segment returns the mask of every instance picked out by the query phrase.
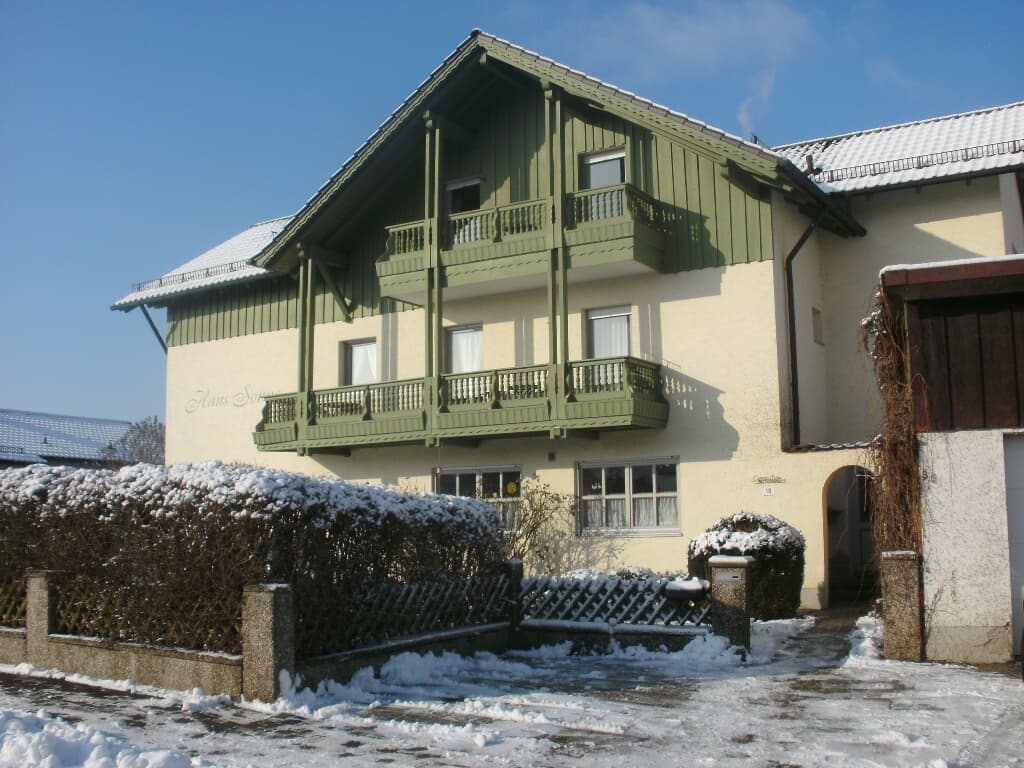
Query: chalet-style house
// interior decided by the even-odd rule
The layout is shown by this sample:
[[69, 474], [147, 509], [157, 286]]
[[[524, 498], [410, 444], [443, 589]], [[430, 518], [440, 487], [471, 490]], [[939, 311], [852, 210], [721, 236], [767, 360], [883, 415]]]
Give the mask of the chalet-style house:
[[256, 225], [158, 279], [138, 286], [113, 308], [167, 307], [167, 461], [215, 458], [489, 498], [512, 513], [522, 477], [534, 476], [579, 500], [578, 537], [607, 533], [615, 561], [667, 571], [685, 570], [687, 541], [722, 517], [743, 510], [774, 514], [801, 529], [808, 543], [803, 602], [814, 607], [860, 586], [872, 557], [870, 522], [864, 514], [865, 444], [876, 434], [880, 413], [870, 361], [859, 338], [861, 318], [871, 312], [879, 271], [885, 265], [995, 256], [1024, 249], [1020, 174], [1024, 164], [1024, 103], [772, 148], [740, 139], [483, 32], [474, 31], [294, 215]]

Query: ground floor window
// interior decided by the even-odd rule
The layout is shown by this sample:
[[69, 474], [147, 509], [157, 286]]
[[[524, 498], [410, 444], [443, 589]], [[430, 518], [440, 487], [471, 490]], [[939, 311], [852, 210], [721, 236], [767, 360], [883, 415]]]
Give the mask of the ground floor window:
[[583, 530], [608, 529], [648, 529], [677, 527], [679, 522], [677, 499], [677, 462], [668, 460], [643, 460], [634, 462], [581, 464], [578, 469], [580, 525]]
[[521, 491], [521, 469], [516, 466], [502, 467], [472, 468], [445, 468], [436, 470], [435, 490], [439, 493], [480, 499], [495, 506], [499, 512], [506, 527], [513, 530], [518, 527], [519, 517], [519, 502]]

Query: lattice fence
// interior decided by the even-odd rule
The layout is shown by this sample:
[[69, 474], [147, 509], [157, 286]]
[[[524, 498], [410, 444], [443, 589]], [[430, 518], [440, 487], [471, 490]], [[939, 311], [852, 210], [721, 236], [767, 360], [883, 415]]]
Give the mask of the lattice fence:
[[506, 572], [463, 580], [443, 580], [408, 583], [386, 582], [370, 587], [355, 595], [295, 587], [296, 657], [305, 658], [375, 645], [402, 638], [436, 631], [481, 625], [508, 619], [515, 598]]
[[235, 600], [217, 600], [218, 593], [211, 591], [201, 596], [170, 591], [153, 586], [133, 588], [96, 578], [63, 576], [56, 580], [52, 595], [57, 633], [119, 641], [144, 642], [180, 648], [241, 653], [241, 592]]
[[694, 626], [710, 623], [710, 601], [707, 596], [669, 586], [673, 582], [663, 578], [640, 579], [602, 576], [587, 578], [533, 576], [523, 581], [522, 596], [522, 616], [524, 620], [639, 625], [657, 627], [671, 627]]
[[25, 626], [26, 602], [26, 585], [24, 579], [9, 579], [0, 581], [0, 626], [7, 627], [20, 628]]

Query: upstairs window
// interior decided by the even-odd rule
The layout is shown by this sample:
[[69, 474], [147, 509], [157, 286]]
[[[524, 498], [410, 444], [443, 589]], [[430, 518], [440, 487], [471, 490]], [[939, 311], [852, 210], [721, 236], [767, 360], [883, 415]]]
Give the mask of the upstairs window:
[[586, 190], [621, 184], [625, 181], [625, 153], [622, 149], [594, 153], [581, 156], [580, 189]]
[[446, 353], [446, 372], [451, 374], [466, 373], [482, 370], [483, 366], [483, 335], [481, 326], [467, 326], [448, 329], [446, 337], [447, 346]]
[[343, 342], [343, 373], [342, 377], [343, 385], [363, 385], [377, 382], [377, 345], [374, 339], [355, 341]]
[[602, 309], [588, 310], [586, 314], [587, 320], [587, 357], [592, 359], [630, 356], [630, 331], [629, 324], [631, 309], [628, 305]]
[[479, 210], [481, 203], [481, 184], [478, 178], [447, 183], [445, 189], [448, 214], [448, 231], [451, 245], [475, 242], [483, 239], [488, 234], [484, 231], [483, 222], [480, 216], [458, 216], [462, 214]]

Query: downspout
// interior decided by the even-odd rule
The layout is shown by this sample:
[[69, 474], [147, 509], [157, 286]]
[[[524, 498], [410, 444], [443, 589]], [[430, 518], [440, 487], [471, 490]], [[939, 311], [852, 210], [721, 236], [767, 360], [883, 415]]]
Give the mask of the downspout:
[[154, 335], [162, 348], [165, 355], [166, 355], [168, 351], [166, 343], [160, 333], [147, 308], [144, 304], [140, 304], [139, 307], [144, 315]]
[[820, 216], [811, 222], [787, 255], [784, 263], [787, 297], [787, 325], [789, 344], [790, 393], [791, 403], [792, 437], [792, 447], [800, 446], [800, 414], [797, 346], [794, 279], [792, 269], [792, 265], [799, 252], [816, 229], [821, 218]]

